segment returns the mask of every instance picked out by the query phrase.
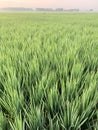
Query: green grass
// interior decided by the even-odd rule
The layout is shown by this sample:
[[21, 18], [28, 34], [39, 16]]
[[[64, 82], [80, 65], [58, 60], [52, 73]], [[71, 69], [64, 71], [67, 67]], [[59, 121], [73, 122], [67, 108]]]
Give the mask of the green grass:
[[98, 14], [74, 13], [8, 13], [0, 13], [0, 130], [98, 130]]

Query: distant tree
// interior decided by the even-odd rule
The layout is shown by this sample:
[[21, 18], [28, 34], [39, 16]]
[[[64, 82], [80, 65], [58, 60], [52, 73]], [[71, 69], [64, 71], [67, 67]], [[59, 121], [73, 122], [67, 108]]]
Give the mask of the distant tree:
[[94, 10], [92, 9], [88, 10], [91, 12]]

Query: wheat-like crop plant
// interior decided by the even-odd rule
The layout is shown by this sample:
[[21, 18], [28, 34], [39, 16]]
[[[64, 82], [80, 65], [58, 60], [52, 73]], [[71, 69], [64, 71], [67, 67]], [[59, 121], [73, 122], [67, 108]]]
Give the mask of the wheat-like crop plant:
[[66, 13], [49, 13], [51, 14], [45, 13], [0, 13], [0, 130], [98, 130], [98, 27], [98, 14]]

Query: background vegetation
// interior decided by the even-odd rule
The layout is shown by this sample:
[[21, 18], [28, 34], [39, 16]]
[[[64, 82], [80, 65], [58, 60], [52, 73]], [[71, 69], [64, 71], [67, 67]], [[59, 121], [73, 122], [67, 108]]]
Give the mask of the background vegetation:
[[1, 13], [0, 16], [0, 130], [98, 130], [98, 14], [66, 13], [24, 13]]

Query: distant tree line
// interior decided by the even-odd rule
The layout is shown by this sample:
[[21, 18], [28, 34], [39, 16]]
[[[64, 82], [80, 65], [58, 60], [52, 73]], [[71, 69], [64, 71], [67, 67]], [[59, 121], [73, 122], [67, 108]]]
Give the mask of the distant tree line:
[[[78, 12], [82, 10], [76, 9], [70, 9], [56, 8], [57, 9], [49, 8], [25, 8], [21, 7], [23, 8], [19, 7], [21, 8], [17, 7], [19, 8], [15, 7], [10, 7], [12, 8], [4, 8], [0, 9], [0, 11], [7, 11], [20, 12], [30, 12], [37, 11], [41, 11], [45, 12], [43, 11], [52, 12]], [[88, 11], [91, 12], [94, 10], [92, 9], [86, 10], [88, 13]]]

